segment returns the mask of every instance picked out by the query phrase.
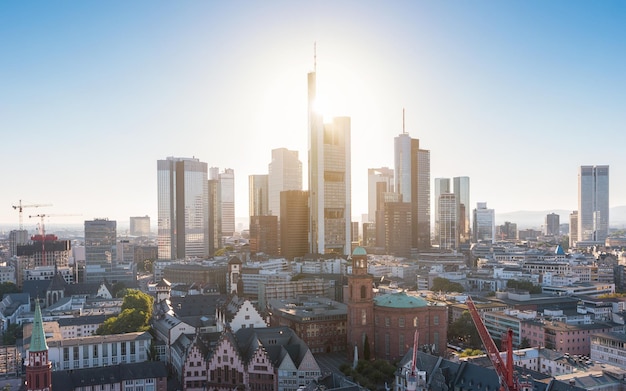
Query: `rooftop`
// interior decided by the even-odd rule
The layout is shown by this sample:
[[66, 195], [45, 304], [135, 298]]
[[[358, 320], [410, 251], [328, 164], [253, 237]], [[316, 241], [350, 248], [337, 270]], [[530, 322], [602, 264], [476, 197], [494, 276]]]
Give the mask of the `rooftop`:
[[417, 296], [407, 295], [406, 292], [400, 292], [398, 293], [392, 293], [378, 296], [374, 297], [374, 301], [375, 305], [383, 307], [400, 308], [412, 308], [425, 307], [429, 305], [429, 302], [425, 299], [421, 297]]

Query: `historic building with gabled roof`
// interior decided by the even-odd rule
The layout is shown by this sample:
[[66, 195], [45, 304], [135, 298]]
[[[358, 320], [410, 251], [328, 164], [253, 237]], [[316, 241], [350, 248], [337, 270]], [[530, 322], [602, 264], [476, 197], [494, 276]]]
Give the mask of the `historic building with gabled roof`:
[[234, 333], [243, 328], [262, 328], [267, 327], [268, 324], [256, 307], [252, 303], [250, 300], [233, 295], [232, 295], [225, 303], [217, 308], [216, 315], [217, 331], [223, 331], [229, 327]]
[[[204, 341], [199, 337], [181, 336], [177, 347], [172, 348], [187, 351], [184, 366], [180, 371], [184, 390], [202, 390], [207, 389], [217, 391], [239, 389], [254, 391], [276, 390], [281, 391], [294, 391], [320, 376], [321, 370], [311, 351], [295, 332], [287, 327], [275, 327], [273, 328], [243, 328], [236, 332], [227, 327], [215, 343]], [[201, 376], [206, 368], [206, 377]]]

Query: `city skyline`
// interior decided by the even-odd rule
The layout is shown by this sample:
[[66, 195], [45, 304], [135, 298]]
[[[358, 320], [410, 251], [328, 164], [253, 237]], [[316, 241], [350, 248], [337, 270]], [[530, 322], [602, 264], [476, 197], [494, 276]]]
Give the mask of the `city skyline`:
[[[248, 215], [248, 175], [265, 174], [274, 148], [297, 150], [307, 175], [307, 73], [315, 69], [324, 117], [347, 116], [351, 117], [352, 217], [357, 219], [368, 210], [368, 168], [394, 166], [394, 138], [405, 131], [430, 153], [431, 178], [466, 176], [471, 180], [471, 207], [485, 201], [497, 214], [522, 210], [577, 209], [577, 172], [580, 165], [610, 165], [612, 178], [624, 177], [626, 160], [619, 147], [624, 139], [626, 96], [626, 33], [621, 27], [626, 5], [616, 2], [435, 3], [319, 2], [311, 5], [269, 1], [262, 7], [252, 3], [190, 3], [179, 4], [136, 2], [26, 4], [11, 1], [0, 4], [0, 34], [6, 38], [0, 45], [6, 59], [1, 61], [0, 120], [4, 185], [0, 197], [0, 224], [18, 226], [18, 213], [11, 207], [19, 202], [54, 205], [46, 208], [24, 209], [24, 228], [32, 231], [39, 221], [27, 217], [39, 213], [54, 215], [46, 224], [106, 218], [124, 223], [132, 216], [150, 216], [154, 226], [157, 216], [157, 180], [153, 162], [168, 156], [197, 157], [211, 167], [232, 168], [235, 174], [235, 217]], [[626, 205], [626, 185], [614, 178], [610, 190], [610, 206]]]

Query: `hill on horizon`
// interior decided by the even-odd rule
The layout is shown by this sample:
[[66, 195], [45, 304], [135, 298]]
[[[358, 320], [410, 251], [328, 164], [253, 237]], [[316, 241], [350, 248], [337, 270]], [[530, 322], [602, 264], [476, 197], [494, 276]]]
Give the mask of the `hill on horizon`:
[[[503, 213], [498, 213], [496, 210], [496, 225], [501, 225], [508, 221], [509, 222], [516, 223], [519, 229], [539, 229], [544, 225], [546, 214], [555, 213], [560, 216], [560, 224], [569, 223], [569, 214], [573, 211], [569, 210], [564, 210], [527, 211], [518, 211]], [[610, 228], [626, 228], [626, 206], [610, 207]]]

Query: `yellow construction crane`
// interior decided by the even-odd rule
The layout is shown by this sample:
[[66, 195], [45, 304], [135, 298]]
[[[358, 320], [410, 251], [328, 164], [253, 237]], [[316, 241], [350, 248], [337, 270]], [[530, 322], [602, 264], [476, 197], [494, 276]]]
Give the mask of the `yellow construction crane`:
[[22, 204], [22, 200], [19, 200], [19, 201], [18, 205], [12, 205], [13, 209], [18, 210], [19, 214], [19, 229], [23, 231], [23, 217], [22, 212], [23, 214], [23, 208], [40, 207], [44, 207], [53, 206], [50, 204], [30, 204], [26, 205]]

